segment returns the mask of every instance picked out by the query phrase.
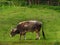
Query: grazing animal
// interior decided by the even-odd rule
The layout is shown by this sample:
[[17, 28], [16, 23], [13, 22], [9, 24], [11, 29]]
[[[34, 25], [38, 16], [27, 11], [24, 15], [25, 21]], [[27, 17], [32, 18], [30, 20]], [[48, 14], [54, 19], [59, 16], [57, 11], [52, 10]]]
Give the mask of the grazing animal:
[[28, 21], [24, 21], [19, 23], [16, 27], [17, 28], [12, 29], [11, 34], [10, 32], [11, 36], [15, 36], [16, 34], [20, 34], [20, 40], [22, 35], [23, 35], [25, 40], [26, 40], [26, 35], [25, 37], [27, 31], [28, 32], [36, 32], [36, 39], [40, 39], [40, 31], [42, 27], [42, 32], [44, 39], [45, 37], [43, 29], [43, 25], [42, 22], [34, 21], [35, 20], [32, 20]]

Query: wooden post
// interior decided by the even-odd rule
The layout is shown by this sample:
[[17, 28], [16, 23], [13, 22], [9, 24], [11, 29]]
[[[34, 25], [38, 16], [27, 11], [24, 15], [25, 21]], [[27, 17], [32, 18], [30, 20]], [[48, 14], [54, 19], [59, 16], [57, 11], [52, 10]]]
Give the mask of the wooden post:
[[39, 4], [39, 0], [38, 1], [38, 6]]
[[50, 5], [49, 1], [47, 1], [48, 5]]
[[31, 0], [28, 0], [29, 5], [33, 4], [32, 3]]

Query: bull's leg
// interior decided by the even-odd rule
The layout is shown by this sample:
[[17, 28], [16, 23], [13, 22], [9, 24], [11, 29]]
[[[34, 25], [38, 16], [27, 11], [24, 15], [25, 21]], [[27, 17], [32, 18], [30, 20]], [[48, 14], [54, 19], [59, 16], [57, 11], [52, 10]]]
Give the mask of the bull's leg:
[[40, 32], [36, 32], [36, 40], [40, 39]]
[[23, 33], [24, 39], [25, 41], [26, 39], [26, 32]]
[[40, 41], [40, 32], [38, 32], [39, 39]]
[[26, 40], [26, 35], [24, 35], [24, 40]]

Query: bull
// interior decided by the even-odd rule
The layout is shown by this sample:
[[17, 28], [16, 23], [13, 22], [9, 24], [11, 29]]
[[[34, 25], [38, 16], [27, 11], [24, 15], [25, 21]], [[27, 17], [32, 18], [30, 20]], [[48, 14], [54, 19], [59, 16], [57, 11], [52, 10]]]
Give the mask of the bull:
[[31, 21], [23, 21], [18, 24], [14, 29], [12, 29], [10, 34], [12, 37], [16, 35], [16, 34], [20, 34], [20, 40], [22, 35], [23, 35], [25, 40], [26, 40], [26, 32], [36, 32], [36, 39], [40, 39], [40, 31], [42, 28], [42, 34], [45, 40], [45, 35], [43, 30], [43, 26], [42, 22], [30, 20]]

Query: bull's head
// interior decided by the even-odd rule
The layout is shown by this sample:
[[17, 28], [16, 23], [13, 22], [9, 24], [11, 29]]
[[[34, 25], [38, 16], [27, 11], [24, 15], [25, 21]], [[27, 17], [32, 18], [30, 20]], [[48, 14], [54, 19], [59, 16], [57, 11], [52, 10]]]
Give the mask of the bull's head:
[[10, 34], [12, 37], [16, 35], [17, 28], [13, 28], [15, 29], [12, 29]]

